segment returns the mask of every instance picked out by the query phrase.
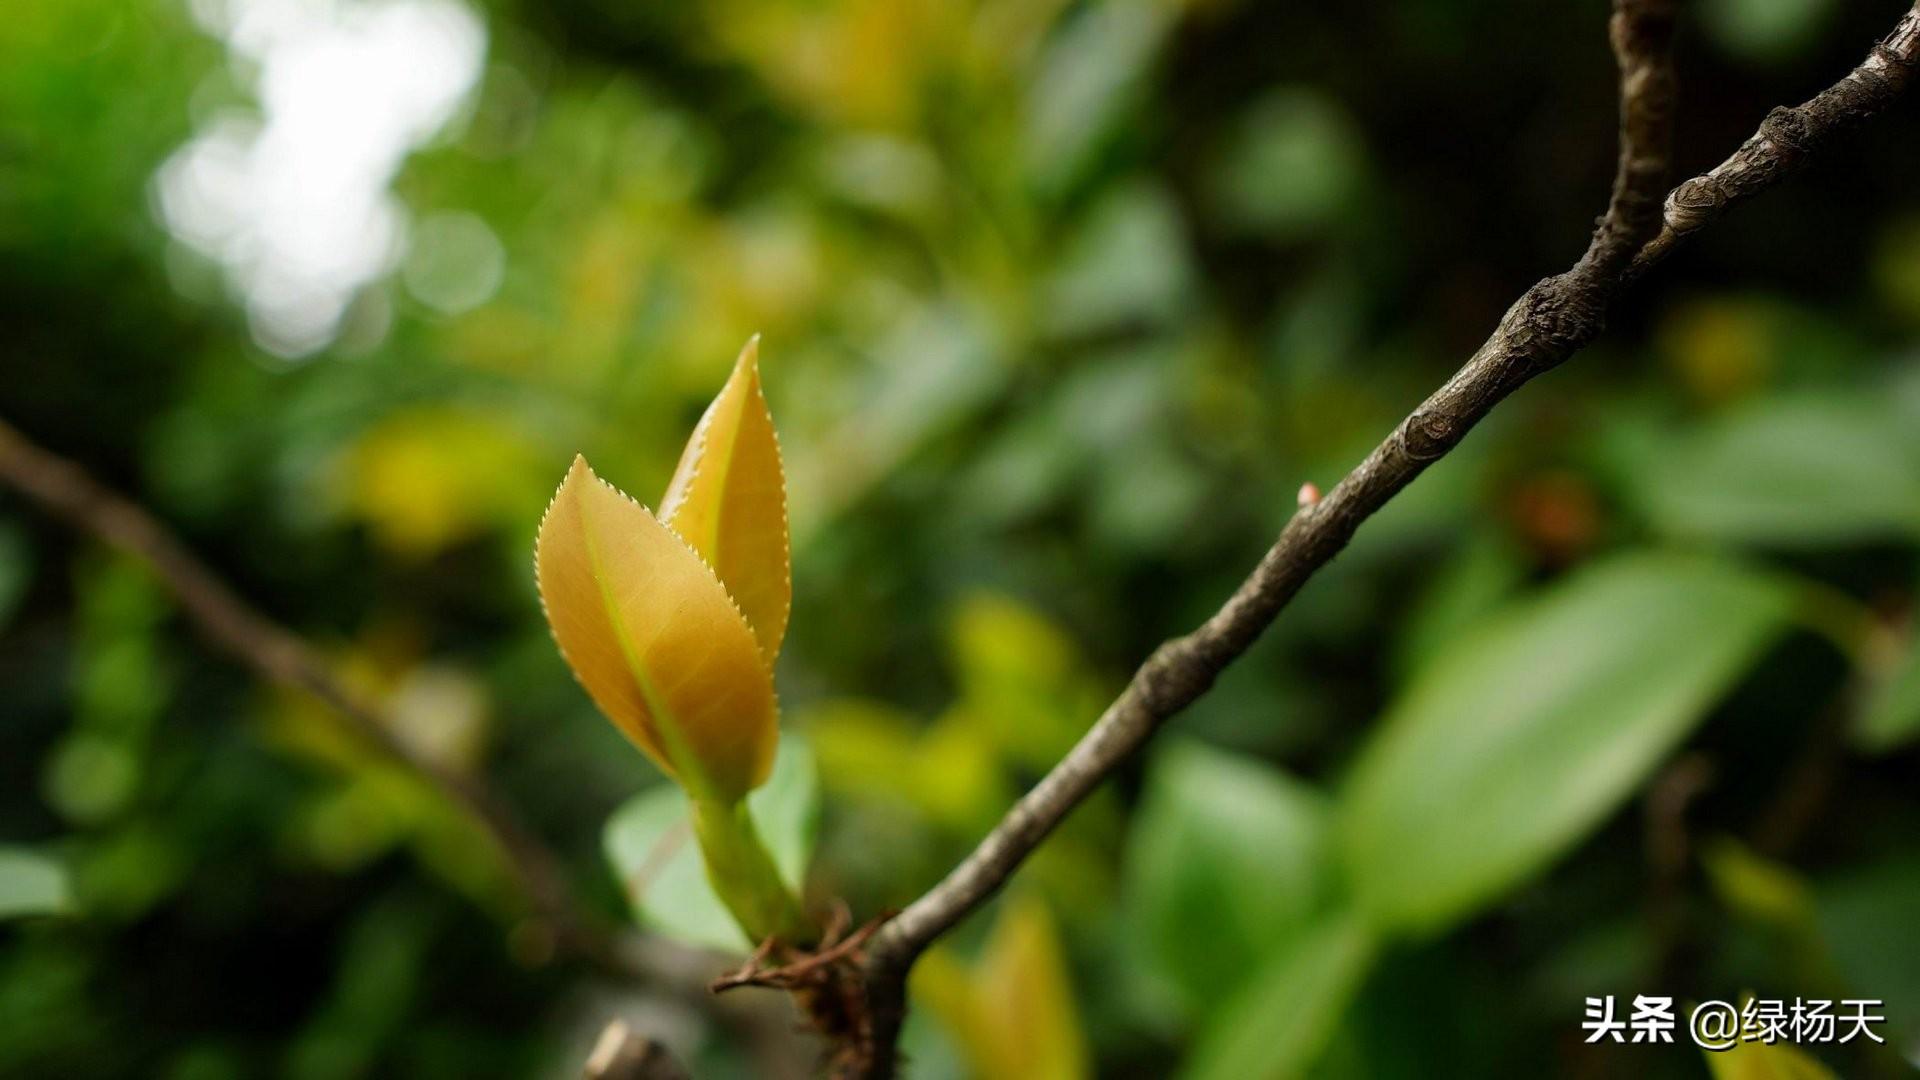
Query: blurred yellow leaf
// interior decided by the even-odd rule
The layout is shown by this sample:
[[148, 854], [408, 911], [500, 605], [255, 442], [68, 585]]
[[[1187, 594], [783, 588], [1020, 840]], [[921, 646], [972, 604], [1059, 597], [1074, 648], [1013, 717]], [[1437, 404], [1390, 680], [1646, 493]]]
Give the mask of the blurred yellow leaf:
[[753, 65], [782, 96], [828, 118], [865, 127], [898, 128], [910, 126], [920, 101], [922, 86], [964, 38], [963, 6], [948, 0], [903, 4], [885, 0], [843, 0], [839, 3], [791, 5], [714, 5], [713, 31], [746, 61]]
[[735, 803], [769, 775], [778, 735], [771, 674], [750, 627], [721, 584], [691, 548], [642, 507], [594, 475], [583, 458], [577, 458], [542, 521], [536, 546], [536, 574], [545, 610], [561, 652], [598, 707], [629, 738], [697, 798]]
[[950, 712], [925, 729], [918, 742], [915, 795], [924, 811], [934, 820], [964, 836], [989, 828], [1016, 796], [990, 743], [983, 739], [979, 726], [964, 721]]
[[974, 1075], [999, 1080], [1068, 1080], [1089, 1075], [1088, 1053], [1055, 920], [1042, 902], [1028, 895], [1006, 900], [978, 961], [970, 970], [957, 960], [948, 946], [936, 947], [921, 960], [913, 976], [912, 990], [953, 1034]]
[[1812, 893], [1805, 881], [1788, 866], [1765, 858], [1731, 837], [1720, 837], [1707, 844], [1702, 853], [1702, 862], [1715, 892], [1729, 909], [1756, 922], [1796, 932], [1813, 932], [1816, 913]]
[[347, 510], [368, 522], [376, 539], [388, 549], [404, 556], [425, 557], [479, 533], [494, 521], [517, 517], [541, 486], [532, 449], [502, 419], [438, 407], [397, 411], [366, 432], [345, 458], [335, 476], [335, 490]]
[[1768, 340], [1775, 331], [1764, 306], [1741, 298], [1720, 297], [1688, 301], [1667, 314], [1655, 332], [1655, 340], [1698, 399], [1715, 403], [1734, 399], [1762, 385], [1771, 373], [1774, 357]]
[[742, 349], [731, 376], [696, 427], [662, 501], [660, 520], [676, 533], [712, 568], [752, 629], [769, 667], [777, 656], [787, 623], [791, 601], [790, 560], [784, 477], [777, 438], [759, 381], [757, 335]]
[[1741, 1041], [1725, 1051], [1702, 1051], [1714, 1080], [1836, 1080], [1835, 1074], [1821, 1062], [1789, 1044]]
[[1908, 215], [1885, 227], [1877, 244], [1872, 270], [1874, 282], [1887, 308], [1910, 320], [1920, 321], [1920, 216]]
[[1015, 796], [979, 726], [945, 718], [922, 730], [905, 714], [882, 704], [843, 699], [814, 707], [804, 721], [818, 758], [824, 783], [835, 793], [909, 807], [930, 822], [957, 835], [973, 835], [992, 824]]
[[967, 597], [954, 615], [950, 630], [952, 647], [963, 678], [972, 683], [1042, 685], [1066, 680], [1074, 671], [1078, 660], [1073, 644], [1061, 630], [1039, 614], [1012, 598], [994, 594], [975, 594]]
[[1067, 634], [1039, 612], [1008, 596], [980, 594], [968, 597], [954, 615], [948, 639], [961, 689], [961, 700], [956, 706], [954, 718], [979, 725], [1012, 759], [1031, 767], [1045, 768], [1067, 751], [1099, 712], [1106, 696]]

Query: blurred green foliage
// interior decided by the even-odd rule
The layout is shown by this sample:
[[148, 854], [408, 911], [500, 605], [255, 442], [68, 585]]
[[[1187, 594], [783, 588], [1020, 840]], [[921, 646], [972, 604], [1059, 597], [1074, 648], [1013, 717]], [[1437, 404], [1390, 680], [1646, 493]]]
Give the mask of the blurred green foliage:
[[[595, 713], [560, 665], [536, 608], [528, 550], [541, 508], [576, 451], [629, 490], [657, 490], [742, 340], [757, 330], [791, 481], [796, 595], [781, 700], [816, 758], [821, 819], [807, 890], [870, 915], [924, 891], [1093, 719], [1151, 647], [1212, 611], [1289, 517], [1301, 482], [1332, 483], [1474, 347], [1515, 295], [1577, 254], [1612, 171], [1613, 92], [1602, 5], [1473, 0], [1338, 6], [1171, 0], [632, 4], [600, 0], [22, 0], [0, 25], [0, 415], [146, 503], [264, 608], [303, 632], [426, 753], [488, 777], [552, 842], [595, 909], [655, 926], [709, 925], [684, 850], [632, 889], [671, 826], [672, 791]], [[1064, 825], [999, 901], [925, 959], [908, 1046], [918, 1076], [1706, 1075], [1690, 1051], [1582, 1044], [1584, 995], [1885, 997], [1889, 1045], [1812, 1048], [1839, 1075], [1901, 1075], [1920, 1044], [1920, 689], [1920, 156], [1913, 103], [1696, 242], [1625, 302], [1600, 346], [1522, 393], [1366, 528], [1218, 687]], [[314, 702], [263, 689], [205, 648], [150, 575], [0, 491], [0, 908], [0, 1037], [0, 1074], [167, 1078], [553, 1075], [574, 1072], [598, 1023], [621, 1014], [719, 1076], [767, 1069], [736, 1033], [666, 993], [543, 962], [496, 852], [434, 793], [340, 737]], [[1853, 65], [1897, 5], [1715, 0], [1688, 20], [1680, 165], [1708, 167], [1766, 114]], [[346, 35], [397, 9], [429, 19], [389, 71], [457, 72], [461, 26], [484, 34], [470, 87], [386, 161], [357, 140], [388, 114], [275, 19]], [[365, 238], [343, 224], [309, 251], [309, 196], [357, 161], [371, 219], [399, 222], [340, 289], [339, 318], [305, 346], [272, 320], [326, 292]], [[309, 168], [272, 188], [274, 152]], [[778, 841], [797, 874], [810, 830]], [[1671, 805], [1689, 761], [1709, 778]]]

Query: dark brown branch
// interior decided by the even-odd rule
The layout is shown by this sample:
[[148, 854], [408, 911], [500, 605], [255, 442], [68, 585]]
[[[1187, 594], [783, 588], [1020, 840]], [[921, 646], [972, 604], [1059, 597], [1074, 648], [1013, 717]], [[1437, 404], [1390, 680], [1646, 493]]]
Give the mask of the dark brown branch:
[[102, 486], [80, 466], [37, 445], [0, 420], [0, 479], [78, 528], [149, 565], [180, 606], [211, 642], [274, 683], [304, 690], [332, 707], [332, 714], [350, 732], [433, 787], [466, 812], [489, 834], [505, 857], [537, 918], [535, 941], [616, 972], [634, 973], [635, 954], [614, 944], [578, 911], [557, 859], [495, 795], [474, 778], [451, 769], [407, 743], [379, 709], [339, 681], [298, 636], [265, 616], [236, 594], [163, 525], [140, 506]]
[[1346, 546], [1358, 526], [1435, 461], [1453, 449], [1492, 408], [1527, 381], [1555, 367], [1599, 335], [1614, 295], [1670, 253], [1677, 241], [1739, 202], [1781, 181], [1831, 138], [1880, 111], [1910, 82], [1920, 50], [1920, 3], [1916, 3], [1862, 65], [1835, 86], [1797, 109], [1776, 110], [1736, 155], [1707, 175], [1685, 182], [1666, 198], [1663, 223], [1653, 213], [1667, 168], [1673, 78], [1666, 58], [1673, 4], [1659, 0], [1618, 0], [1610, 32], [1622, 74], [1620, 166], [1608, 212], [1582, 258], [1569, 272], [1536, 283], [1511, 307], [1485, 344], [1325, 497], [1302, 506], [1248, 578], [1205, 624], [1157, 649], [1083, 738], [943, 880], [881, 928], [869, 947], [865, 975], [872, 1044], [859, 1058], [863, 1075], [891, 1075], [907, 970], [926, 947], [990, 897], [1062, 819], [1169, 718], [1208, 690], [1221, 670], [1244, 652], [1315, 572]]
[[1573, 273], [1599, 288], [1611, 289], [1625, 266], [1659, 229], [1662, 196], [1669, 176], [1678, 84], [1671, 53], [1677, 0], [1616, 0], [1609, 26], [1609, 37], [1619, 69], [1619, 155], [1609, 205], [1588, 248]]
[[1920, 8], [1917, 4], [1848, 76], [1798, 107], [1778, 107], [1768, 114], [1756, 132], [1719, 166], [1678, 186], [1666, 198], [1662, 230], [1636, 257], [1626, 277], [1630, 283], [1664, 258], [1679, 241], [1801, 169], [1816, 151], [1884, 109], [1910, 85], [1920, 61]]

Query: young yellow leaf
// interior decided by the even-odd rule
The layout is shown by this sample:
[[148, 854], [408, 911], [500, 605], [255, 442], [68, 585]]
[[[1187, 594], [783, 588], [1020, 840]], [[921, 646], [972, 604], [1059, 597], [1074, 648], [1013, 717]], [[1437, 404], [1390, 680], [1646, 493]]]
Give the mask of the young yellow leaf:
[[745, 345], [726, 384], [710, 405], [690, 439], [661, 504], [660, 520], [669, 526], [711, 566], [751, 626], [769, 667], [777, 656], [784, 635], [791, 602], [789, 535], [780, 449], [759, 379], [757, 335]]
[[979, 973], [987, 1009], [1002, 1035], [1001, 1050], [1006, 1068], [996, 1075], [1028, 1077], [1038, 1080], [1072, 1080], [1089, 1075], [1086, 1049], [1065, 954], [1056, 923], [1048, 908], [1033, 897], [1018, 897], [1001, 914], [985, 948]]
[[937, 946], [922, 957], [913, 974], [911, 986], [915, 998], [946, 1025], [975, 1074], [1017, 1080], [1077, 1080], [1090, 1074], [1089, 1057], [1076, 1006], [1065, 954], [1054, 918], [1044, 904], [1030, 896], [1012, 898], [1003, 906], [981, 955], [970, 969], [954, 956], [951, 946]]
[[687, 544], [643, 508], [594, 475], [578, 456], [543, 519], [536, 545], [536, 574], [544, 608], [561, 652], [602, 713], [696, 798], [733, 803], [767, 778], [777, 741], [777, 719], [771, 676], [749, 626], [716, 577]]

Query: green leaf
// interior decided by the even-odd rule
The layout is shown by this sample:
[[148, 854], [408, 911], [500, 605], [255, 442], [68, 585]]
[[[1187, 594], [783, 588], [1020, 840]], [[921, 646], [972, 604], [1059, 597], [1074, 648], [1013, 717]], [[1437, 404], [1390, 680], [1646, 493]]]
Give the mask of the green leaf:
[[1516, 591], [1526, 576], [1526, 565], [1507, 543], [1477, 536], [1446, 561], [1407, 611], [1396, 644], [1394, 659], [1397, 674], [1412, 675], [1433, 656], [1440, 655], [1459, 633], [1496, 609]]
[[1046, 285], [1046, 302], [1041, 312], [1047, 331], [1065, 336], [1084, 334], [1140, 322], [1165, 323], [1179, 316], [1192, 293], [1195, 279], [1182, 213], [1170, 192], [1143, 182], [1117, 189], [1092, 207], [1076, 227]]
[[1112, 139], [1149, 83], [1150, 70], [1173, 24], [1170, 7], [1153, 3], [1125, 2], [1089, 6], [1054, 32], [1038, 62], [1030, 93], [1023, 141], [1029, 173], [1039, 187], [1051, 193], [1065, 189], [1097, 159], [1099, 149]]
[[1774, 546], [1806, 548], [1920, 536], [1920, 445], [1883, 401], [1871, 397], [1804, 396], [1762, 400], [1686, 437], [1657, 468], [1648, 467], [1631, 488], [1657, 526], [1672, 534]]
[[1860, 992], [1857, 996], [1881, 998], [1885, 1003], [1886, 1025], [1879, 1030], [1893, 1048], [1920, 1045], [1920, 965], [1912, 961], [1920, 952], [1920, 921], [1913, 917], [1920, 908], [1920, 849], [1908, 844], [1893, 847], [1873, 863], [1847, 868], [1817, 883], [1815, 892], [1820, 939], [1842, 983]]
[[1814, 39], [1835, 8], [1834, 0], [1710, 0], [1701, 7], [1700, 20], [1710, 37], [1723, 49], [1742, 59], [1759, 63], [1775, 63], [1790, 59], [1815, 43]]
[[1189, 742], [1175, 742], [1156, 754], [1132, 833], [1127, 860], [1126, 900], [1133, 931], [1153, 971], [1171, 984], [1193, 1016], [1206, 1015], [1240, 986], [1249, 972], [1248, 958], [1265, 956], [1304, 927], [1326, 890], [1326, 800], [1316, 789], [1252, 759]]
[[[741, 950], [750, 945], [709, 884], [688, 815], [688, 802], [676, 786], [663, 784], [640, 794], [614, 812], [603, 831], [603, 846], [640, 923], [687, 943], [727, 950]], [[747, 797], [763, 840], [788, 885], [800, 885], [816, 835], [819, 801], [814, 760], [804, 741], [789, 732], [784, 735], [768, 782]]]
[[1255, 967], [1242, 990], [1220, 1009], [1204, 1031], [1181, 1074], [1189, 1080], [1241, 1080], [1248, 1077], [1277, 1078], [1303, 1075], [1324, 1049], [1373, 962], [1377, 945], [1361, 918], [1344, 911], [1317, 924]]
[[1787, 620], [1792, 594], [1771, 579], [1723, 562], [1669, 555], [1632, 555], [1593, 566], [1463, 636], [1428, 665], [1401, 697], [1356, 762], [1339, 808], [1338, 845], [1360, 905], [1383, 929], [1436, 931], [1546, 866], [1610, 814], [1755, 659]]
[[1268, 92], [1234, 123], [1219, 164], [1208, 174], [1206, 192], [1218, 216], [1237, 230], [1264, 233], [1277, 240], [1290, 241], [1313, 235], [1351, 211], [1366, 184], [1367, 166], [1361, 140], [1353, 122], [1334, 100], [1312, 89], [1292, 88]]
[[1916, 633], [1905, 656], [1888, 678], [1873, 691], [1853, 733], [1854, 740], [1861, 748], [1874, 752], [1888, 752], [1907, 744], [1920, 735], [1920, 633]]
[[66, 913], [73, 910], [69, 875], [64, 865], [46, 855], [24, 848], [0, 847], [0, 919]]

